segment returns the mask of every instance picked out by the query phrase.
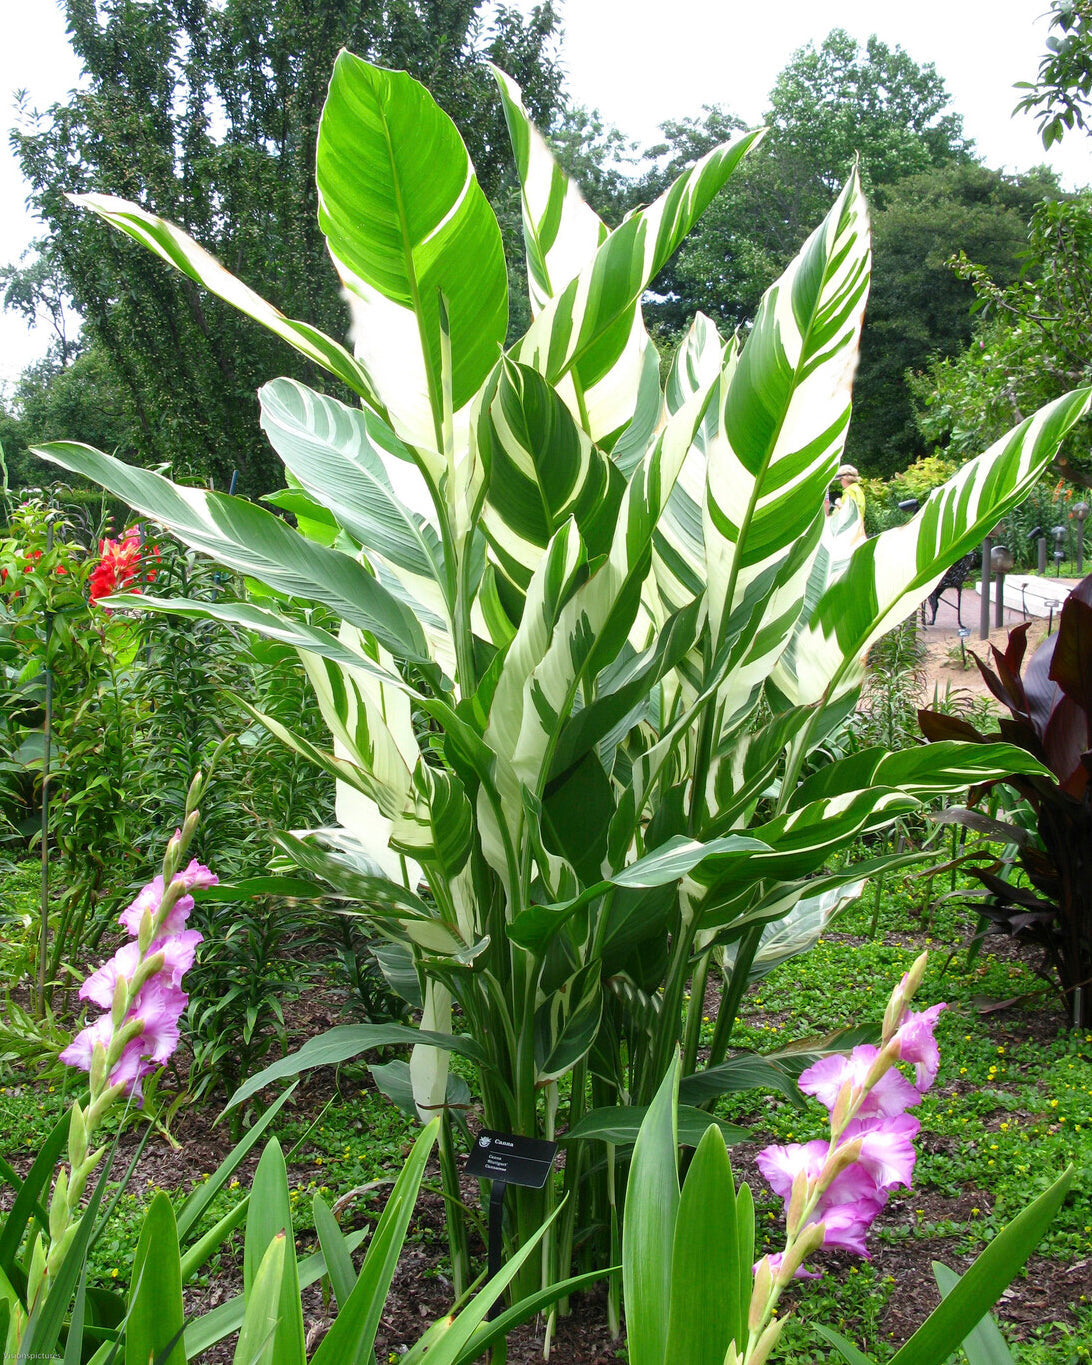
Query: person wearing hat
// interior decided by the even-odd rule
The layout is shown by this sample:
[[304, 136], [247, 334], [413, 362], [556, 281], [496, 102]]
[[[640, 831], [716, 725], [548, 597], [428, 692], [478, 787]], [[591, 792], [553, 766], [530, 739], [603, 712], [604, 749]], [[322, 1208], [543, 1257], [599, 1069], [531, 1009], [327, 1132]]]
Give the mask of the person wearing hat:
[[857, 507], [859, 520], [855, 540], [866, 539], [864, 526], [865, 514], [865, 496], [859, 482], [858, 470], [850, 464], [842, 464], [836, 472], [836, 477], [842, 485], [843, 495], [834, 504], [835, 511], [845, 506], [847, 499]]

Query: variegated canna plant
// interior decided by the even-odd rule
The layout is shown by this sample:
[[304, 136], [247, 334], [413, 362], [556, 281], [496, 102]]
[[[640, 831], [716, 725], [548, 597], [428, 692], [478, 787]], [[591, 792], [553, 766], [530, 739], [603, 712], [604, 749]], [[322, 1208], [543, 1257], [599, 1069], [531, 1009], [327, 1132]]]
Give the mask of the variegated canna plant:
[[[354, 408], [285, 378], [261, 390], [262, 425], [286, 465], [297, 526], [241, 500], [182, 486], [74, 443], [43, 448], [46, 459], [96, 481], [189, 544], [272, 590], [250, 604], [139, 600], [142, 608], [211, 616], [297, 647], [333, 736], [327, 753], [266, 722], [339, 782], [339, 828], [282, 840], [295, 862], [366, 905], [391, 976], [420, 998], [427, 1046], [417, 1046], [408, 1075], [422, 1115], [446, 1106], [448, 1050], [475, 1063], [485, 1125], [522, 1134], [570, 1134], [564, 1182], [572, 1197], [552, 1231], [543, 1274], [564, 1273], [575, 1241], [617, 1240], [617, 1163], [682, 1042], [682, 1128], [703, 1132], [709, 1117], [686, 1111], [731, 1088], [791, 1084], [792, 1061], [729, 1054], [730, 1032], [747, 979], [775, 957], [798, 951], [885, 860], [829, 870], [830, 856], [931, 798], [1003, 772], [1040, 770], [1032, 756], [1006, 746], [947, 743], [895, 754], [871, 750], [818, 767], [808, 757], [854, 705], [869, 645], [913, 610], [945, 570], [1025, 495], [1090, 400], [1080, 391], [1035, 414], [936, 492], [912, 522], [848, 551], [823, 518], [824, 493], [842, 455], [870, 263], [867, 211], [856, 176], [761, 305], [747, 337], [725, 339], [699, 315], [660, 385], [660, 359], [642, 324], [641, 295], [760, 134], [750, 133], [707, 154], [654, 203], [609, 232], [555, 162], [507, 77], [496, 73], [520, 172], [533, 325], [505, 351], [508, 304], [500, 232], [455, 127], [416, 81], [342, 53], [334, 70], [316, 149], [320, 220], [352, 311], [355, 352], [260, 300], [182, 232], [127, 201], [93, 194], [78, 201], [285, 339], [360, 396]], [[522, 1242], [557, 1194], [520, 1191], [511, 1225]], [[720, 1010], [697, 1065], [708, 971], [724, 972]], [[278, 596], [321, 605], [332, 630], [277, 610]]]

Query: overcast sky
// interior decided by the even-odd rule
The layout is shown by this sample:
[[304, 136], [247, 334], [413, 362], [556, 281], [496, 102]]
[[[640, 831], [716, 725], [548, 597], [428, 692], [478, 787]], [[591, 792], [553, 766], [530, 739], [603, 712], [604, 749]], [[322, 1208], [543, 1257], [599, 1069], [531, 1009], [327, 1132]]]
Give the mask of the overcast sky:
[[[1071, 188], [1092, 183], [1092, 139], [1073, 133], [1047, 157], [1043, 152], [1032, 117], [1009, 117], [1018, 95], [1012, 88], [1016, 81], [1034, 79], [1046, 38], [1048, 0], [915, 0], [897, 5], [888, 0], [675, 0], [657, 7], [642, 0], [568, 0], [564, 7], [566, 36], [562, 55], [574, 101], [600, 110], [604, 118], [644, 145], [654, 140], [660, 121], [699, 114], [704, 104], [721, 104], [751, 122], [760, 121], [773, 80], [798, 48], [840, 26], [862, 42], [874, 31], [886, 44], [902, 46], [916, 62], [934, 62], [982, 158], [991, 166], [1020, 171], [1048, 159]], [[18, 26], [10, 24], [0, 49], [0, 100], [5, 128], [12, 123], [13, 91], [24, 88], [39, 109], [63, 97], [78, 81], [78, 66], [65, 42], [63, 18], [54, 0], [22, 0]], [[27, 191], [5, 140], [0, 149], [0, 263], [16, 260], [35, 234], [35, 222], [22, 210]], [[31, 335], [21, 319], [0, 313], [0, 383], [10, 383], [24, 366], [43, 352], [48, 338]]]

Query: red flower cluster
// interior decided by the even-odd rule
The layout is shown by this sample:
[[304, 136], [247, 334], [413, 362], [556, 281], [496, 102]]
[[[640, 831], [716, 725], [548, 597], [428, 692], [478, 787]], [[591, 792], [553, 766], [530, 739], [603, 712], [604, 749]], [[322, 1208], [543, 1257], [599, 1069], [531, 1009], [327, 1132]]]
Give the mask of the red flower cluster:
[[[146, 564], [142, 573], [141, 566], [142, 549], [146, 549], [155, 561], [160, 558], [158, 546], [142, 547], [139, 533], [136, 527], [130, 527], [120, 540], [106, 538], [99, 541], [100, 559], [92, 573], [89, 585], [89, 599], [93, 603], [104, 597], [131, 587], [135, 582], [153, 583], [157, 574], [154, 564]], [[132, 590], [140, 592], [139, 585]]]
[[[43, 553], [41, 548], [26, 552], [23, 568], [24, 574], [31, 573]], [[6, 568], [0, 568], [0, 585], [6, 582], [9, 576]], [[67, 574], [67, 569], [62, 565], [57, 565], [55, 570], [56, 574]]]

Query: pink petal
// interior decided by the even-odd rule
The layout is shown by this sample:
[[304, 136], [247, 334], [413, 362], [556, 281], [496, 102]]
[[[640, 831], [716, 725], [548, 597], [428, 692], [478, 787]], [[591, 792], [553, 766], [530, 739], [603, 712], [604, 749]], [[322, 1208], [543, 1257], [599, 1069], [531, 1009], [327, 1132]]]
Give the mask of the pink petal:
[[920, 1122], [911, 1115], [903, 1114], [892, 1118], [858, 1121], [850, 1124], [845, 1133], [846, 1142], [861, 1136], [862, 1146], [858, 1163], [869, 1175], [881, 1191], [897, 1185], [911, 1187], [916, 1155], [912, 1140], [920, 1130]]
[[810, 1179], [818, 1176], [826, 1160], [829, 1148], [828, 1141], [815, 1140], [806, 1144], [772, 1145], [758, 1154], [756, 1163], [773, 1191], [784, 1199], [788, 1199], [796, 1176], [803, 1170]]
[[937, 1020], [941, 1011], [946, 1007], [946, 1003], [940, 1003], [917, 1013], [907, 1010], [893, 1040], [897, 1046], [900, 1060], [916, 1063], [916, 1081], [918, 1090], [924, 1092], [934, 1083], [939, 1067], [939, 1049], [934, 1034]]
[[91, 1068], [92, 1057], [95, 1044], [100, 1042], [107, 1048], [113, 1035], [109, 1014], [101, 1016], [92, 1024], [84, 1028], [60, 1054], [60, 1059], [66, 1064], [88, 1072]]
[[122, 945], [114, 955], [87, 978], [79, 990], [79, 998], [89, 1000], [103, 1008], [109, 1010], [113, 1004], [115, 988], [120, 976], [130, 981], [140, 961], [139, 945], [134, 939]]

